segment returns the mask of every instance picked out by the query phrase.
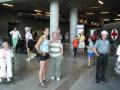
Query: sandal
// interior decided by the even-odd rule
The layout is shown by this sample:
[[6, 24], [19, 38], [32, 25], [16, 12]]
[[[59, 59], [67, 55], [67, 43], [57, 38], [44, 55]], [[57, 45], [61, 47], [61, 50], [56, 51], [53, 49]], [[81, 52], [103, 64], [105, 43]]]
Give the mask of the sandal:
[[39, 86], [42, 88], [47, 88], [46, 84], [42, 83], [39, 83]]
[[43, 83], [50, 83], [50, 81], [48, 80], [43, 80]]

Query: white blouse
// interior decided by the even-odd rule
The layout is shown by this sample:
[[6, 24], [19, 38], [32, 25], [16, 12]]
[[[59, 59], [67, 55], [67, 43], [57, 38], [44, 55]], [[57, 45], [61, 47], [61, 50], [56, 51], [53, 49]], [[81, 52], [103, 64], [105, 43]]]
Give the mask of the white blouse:
[[10, 34], [12, 37], [13, 38], [21, 38], [19, 31], [14, 31], [14, 30], [10, 32]]
[[33, 39], [32, 34], [30, 32], [26, 32], [25, 37], [27, 39]]
[[0, 60], [3, 59], [4, 56], [6, 59], [6, 60], [10, 59], [14, 56], [12, 50], [10, 49], [6, 50], [4, 49], [0, 49]]

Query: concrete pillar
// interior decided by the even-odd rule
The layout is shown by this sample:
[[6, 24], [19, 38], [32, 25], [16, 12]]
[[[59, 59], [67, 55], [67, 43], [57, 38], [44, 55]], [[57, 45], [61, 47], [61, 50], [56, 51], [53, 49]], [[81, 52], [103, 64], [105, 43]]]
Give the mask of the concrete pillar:
[[72, 46], [72, 42], [77, 33], [77, 20], [78, 12], [77, 8], [71, 8], [70, 11], [70, 46], [71, 50], [73, 47]]
[[57, 29], [59, 26], [59, 0], [51, 0], [50, 7], [50, 38], [51, 40], [51, 36], [52, 32], [57, 31]]

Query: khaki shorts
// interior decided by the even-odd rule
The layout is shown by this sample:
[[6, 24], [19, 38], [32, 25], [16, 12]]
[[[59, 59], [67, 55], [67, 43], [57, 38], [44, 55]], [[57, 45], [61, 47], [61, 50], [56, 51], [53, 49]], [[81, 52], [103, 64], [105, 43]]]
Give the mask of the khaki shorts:
[[79, 42], [78, 48], [85, 48], [85, 42]]

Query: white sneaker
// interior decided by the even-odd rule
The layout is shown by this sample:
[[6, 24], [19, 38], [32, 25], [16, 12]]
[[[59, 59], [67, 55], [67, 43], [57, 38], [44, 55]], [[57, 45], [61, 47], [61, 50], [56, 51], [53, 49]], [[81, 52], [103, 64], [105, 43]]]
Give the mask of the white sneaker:
[[10, 78], [7, 78], [7, 82], [11, 81], [10, 80]]
[[55, 80], [55, 77], [53, 76], [52, 75], [51, 80]]
[[36, 56], [36, 54], [32, 53], [31, 55], [31, 59], [34, 59]]
[[0, 77], [0, 82], [2, 82], [2, 79]]
[[31, 54], [31, 59], [34, 59], [35, 57], [36, 56], [32, 56]]
[[29, 61], [32, 60], [30, 59], [32, 58], [28, 58], [24, 60]]
[[31, 56], [36, 57], [36, 54], [34, 53], [32, 53]]
[[60, 77], [57, 77], [57, 81], [60, 81]]

